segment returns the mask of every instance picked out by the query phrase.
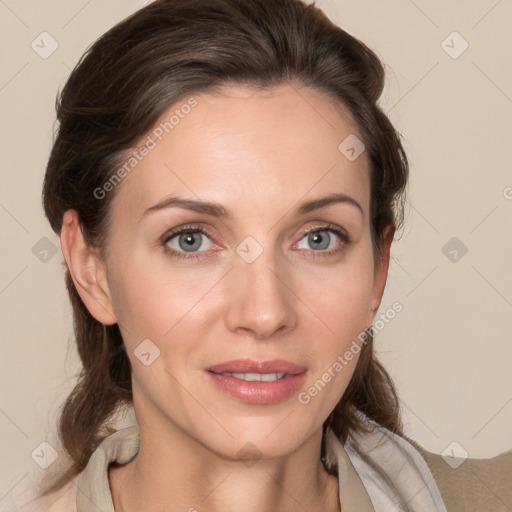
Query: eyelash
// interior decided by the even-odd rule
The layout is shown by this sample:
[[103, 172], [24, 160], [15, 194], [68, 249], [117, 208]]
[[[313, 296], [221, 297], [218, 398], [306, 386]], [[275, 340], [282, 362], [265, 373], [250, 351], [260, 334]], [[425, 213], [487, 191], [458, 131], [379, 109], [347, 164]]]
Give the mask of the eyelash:
[[[188, 253], [189, 255], [185, 256], [184, 253], [168, 248], [167, 243], [176, 236], [187, 233], [201, 233], [211, 238], [210, 234], [202, 227], [198, 225], [185, 225], [165, 233], [161, 238], [161, 242], [164, 247], [164, 251], [172, 257], [184, 260], [193, 260], [203, 258], [205, 251], [194, 253]], [[310, 251], [314, 254], [308, 257], [314, 258], [322, 258], [331, 257], [345, 250], [347, 246], [351, 243], [349, 236], [334, 225], [327, 222], [327, 224], [308, 229], [301, 233], [299, 241], [307, 235], [318, 232], [326, 231], [331, 232], [338, 236], [341, 240], [341, 245], [336, 249], [328, 251]]]

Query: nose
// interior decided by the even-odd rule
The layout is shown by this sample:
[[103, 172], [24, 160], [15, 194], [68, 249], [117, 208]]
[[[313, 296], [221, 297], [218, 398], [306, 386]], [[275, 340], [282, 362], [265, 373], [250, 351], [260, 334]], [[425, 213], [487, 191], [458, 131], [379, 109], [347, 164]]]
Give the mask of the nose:
[[277, 262], [272, 250], [265, 250], [250, 264], [238, 255], [225, 283], [227, 300], [227, 309], [226, 320], [229, 330], [238, 334], [248, 334], [259, 340], [269, 339], [279, 331], [282, 334], [294, 328], [297, 324], [296, 297], [293, 292], [292, 275], [285, 261]]

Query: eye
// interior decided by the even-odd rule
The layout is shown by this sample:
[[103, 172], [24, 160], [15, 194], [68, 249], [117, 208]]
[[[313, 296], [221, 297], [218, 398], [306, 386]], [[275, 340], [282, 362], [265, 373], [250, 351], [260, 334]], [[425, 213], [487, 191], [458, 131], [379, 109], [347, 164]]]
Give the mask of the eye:
[[[329, 256], [344, 250], [349, 241], [348, 236], [338, 228], [332, 225], [316, 227], [305, 232], [302, 238], [296, 245], [297, 248], [302, 249], [308, 249], [312, 251], [322, 253], [317, 256]], [[310, 247], [304, 247], [305, 243]]]
[[[204, 229], [199, 226], [182, 226], [165, 234], [162, 238], [162, 243], [167, 251], [174, 257], [186, 259], [191, 259], [201, 257], [203, 253], [211, 249], [213, 242], [209, 239], [209, 235]], [[209, 243], [205, 243], [205, 239], [209, 240]]]

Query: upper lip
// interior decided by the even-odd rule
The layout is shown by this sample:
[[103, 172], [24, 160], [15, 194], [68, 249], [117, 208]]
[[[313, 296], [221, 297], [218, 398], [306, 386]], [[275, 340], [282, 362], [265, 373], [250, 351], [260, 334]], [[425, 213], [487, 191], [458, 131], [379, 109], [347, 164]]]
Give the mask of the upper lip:
[[308, 369], [306, 367], [292, 363], [288, 361], [284, 360], [258, 361], [249, 359], [241, 359], [239, 360], [234, 360], [218, 364], [214, 366], [207, 368], [208, 371], [215, 373], [281, 373], [294, 375], [302, 373]]

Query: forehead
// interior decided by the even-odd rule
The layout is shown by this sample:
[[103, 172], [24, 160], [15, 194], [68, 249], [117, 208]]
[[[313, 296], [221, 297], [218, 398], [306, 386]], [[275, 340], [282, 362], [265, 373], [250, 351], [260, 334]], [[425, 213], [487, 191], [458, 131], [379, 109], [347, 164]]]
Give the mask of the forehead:
[[[232, 84], [215, 93], [208, 92], [187, 96], [167, 109], [147, 135], [142, 138], [134, 151], [139, 153], [139, 160], [116, 190], [113, 207], [114, 212], [121, 210], [125, 216], [140, 216], [144, 210], [167, 195], [173, 194], [222, 203], [242, 217], [258, 210], [271, 214], [270, 204], [276, 214], [282, 214], [282, 210], [303, 198], [312, 198], [334, 192], [345, 193], [359, 202], [367, 214], [369, 204], [369, 170], [365, 151], [357, 159], [349, 159], [343, 151], [345, 140], [358, 137], [357, 128], [348, 110], [323, 93], [307, 87], [300, 88], [288, 84], [264, 90]], [[143, 146], [148, 148], [141, 157]]]

